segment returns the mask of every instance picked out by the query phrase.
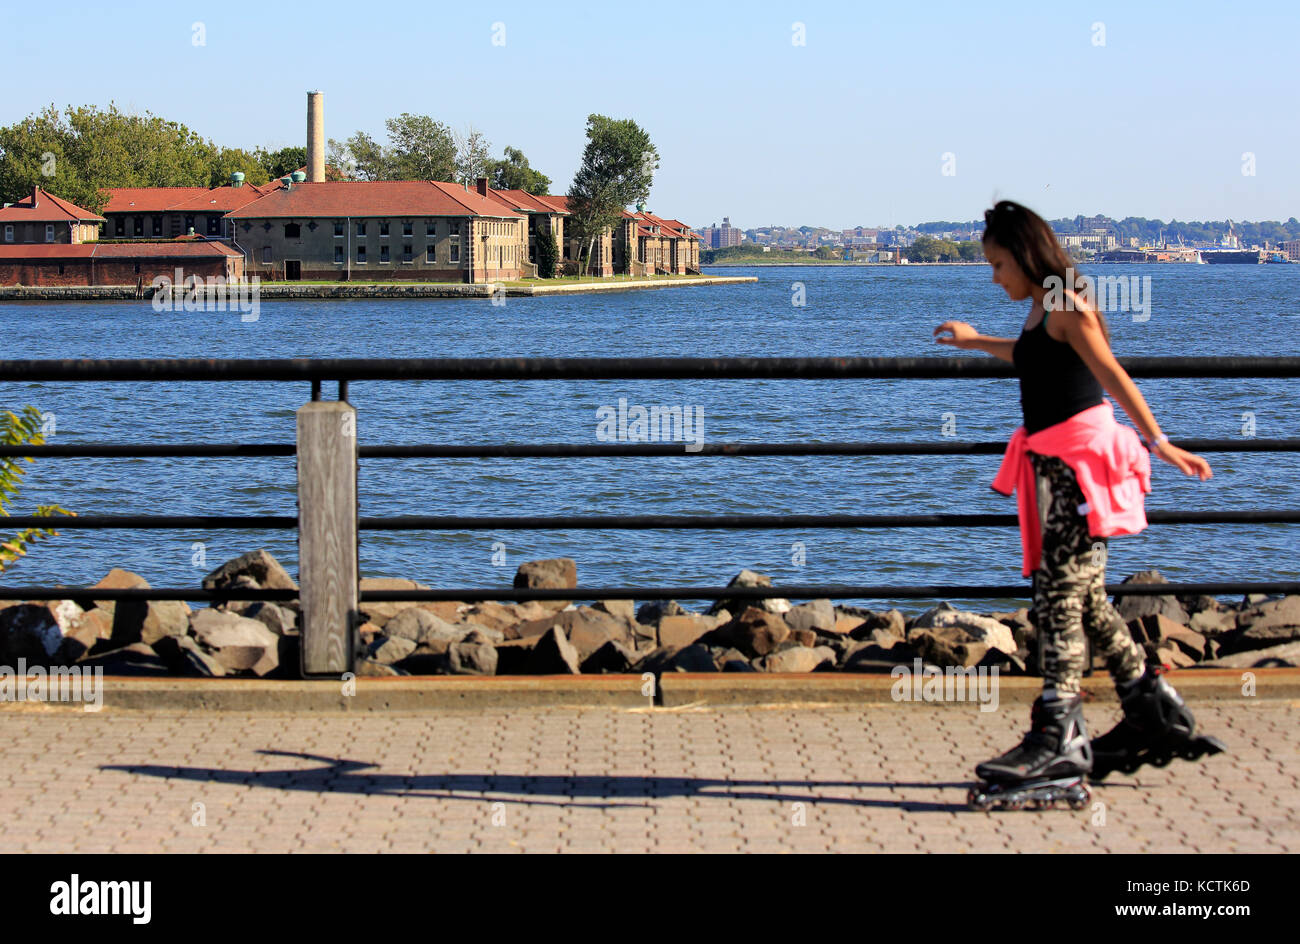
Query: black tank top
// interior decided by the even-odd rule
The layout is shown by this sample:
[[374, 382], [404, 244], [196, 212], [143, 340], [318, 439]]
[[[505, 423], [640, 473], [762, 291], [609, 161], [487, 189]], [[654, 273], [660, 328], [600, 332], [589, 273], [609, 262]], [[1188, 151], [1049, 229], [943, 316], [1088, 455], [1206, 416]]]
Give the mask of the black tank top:
[[1056, 342], [1046, 331], [1046, 313], [1039, 324], [1030, 330], [1023, 330], [1013, 347], [1013, 362], [1019, 376], [1023, 417], [1026, 431], [1031, 434], [1063, 421], [1080, 412], [1103, 402], [1104, 388], [1068, 342]]

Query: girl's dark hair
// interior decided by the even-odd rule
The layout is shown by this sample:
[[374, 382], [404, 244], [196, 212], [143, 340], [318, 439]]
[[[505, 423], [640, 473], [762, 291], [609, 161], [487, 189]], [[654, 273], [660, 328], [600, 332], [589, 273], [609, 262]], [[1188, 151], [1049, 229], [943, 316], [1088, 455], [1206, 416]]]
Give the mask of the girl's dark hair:
[[[992, 242], [1009, 252], [1027, 278], [1036, 285], [1047, 287], [1049, 277], [1056, 276], [1063, 287], [1074, 291], [1078, 290], [1077, 280], [1080, 274], [1069, 255], [1058, 243], [1051, 227], [1046, 220], [1025, 206], [1009, 200], [1000, 200], [990, 209], [985, 211], [984, 243]], [[1106, 342], [1110, 344], [1110, 335], [1105, 317], [1098, 307], [1097, 314]], [[1067, 277], [1067, 269], [1073, 269], [1073, 280]]]

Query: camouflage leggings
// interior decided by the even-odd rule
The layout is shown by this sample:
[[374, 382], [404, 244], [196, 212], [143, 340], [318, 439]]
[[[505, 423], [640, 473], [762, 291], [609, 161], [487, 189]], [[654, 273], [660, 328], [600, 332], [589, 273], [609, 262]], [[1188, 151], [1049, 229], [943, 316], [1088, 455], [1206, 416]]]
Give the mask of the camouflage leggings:
[[1130, 681], [1142, 674], [1146, 655], [1134, 641], [1124, 621], [1106, 597], [1104, 586], [1107, 539], [1090, 537], [1086, 517], [1077, 510], [1086, 502], [1072, 469], [1060, 458], [1029, 453], [1036, 473], [1039, 518], [1043, 537], [1042, 561], [1033, 575], [1034, 604], [1030, 616], [1038, 631], [1045, 689], [1054, 687], [1063, 696], [1078, 694], [1085, 663], [1085, 632], [1094, 650], [1104, 655], [1107, 667], [1115, 683]]

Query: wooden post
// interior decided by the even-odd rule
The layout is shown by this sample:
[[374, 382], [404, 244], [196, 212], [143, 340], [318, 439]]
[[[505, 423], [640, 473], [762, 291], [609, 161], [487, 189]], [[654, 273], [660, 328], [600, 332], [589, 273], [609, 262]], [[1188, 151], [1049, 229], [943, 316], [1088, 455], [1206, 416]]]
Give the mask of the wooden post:
[[355, 637], [359, 613], [357, 466], [356, 409], [346, 402], [316, 400], [301, 407], [296, 413], [297, 443], [299, 567], [301, 614], [301, 669], [304, 676], [319, 675], [339, 676], [355, 670]]

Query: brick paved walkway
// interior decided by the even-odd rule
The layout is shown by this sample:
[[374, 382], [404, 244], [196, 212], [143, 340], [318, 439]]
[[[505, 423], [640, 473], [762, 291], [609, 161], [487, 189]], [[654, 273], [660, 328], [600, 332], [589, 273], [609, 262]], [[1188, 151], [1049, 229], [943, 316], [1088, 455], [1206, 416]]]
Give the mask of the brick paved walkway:
[[[1300, 703], [1264, 700], [1193, 705], [1204, 730], [1225, 739], [1231, 752], [1193, 764], [1181, 761], [1095, 786], [1093, 809], [982, 814], [965, 809], [966, 777], [974, 764], [1015, 744], [1028, 718], [1024, 705], [981, 714], [975, 706], [896, 705], [704, 710], [540, 709], [433, 715], [82, 712], [36, 706], [7, 706], [0, 714], [6, 757], [0, 776], [0, 852], [487, 851], [813, 851], [1300, 852]], [[1088, 719], [1097, 729], [1117, 716], [1113, 706], [1089, 706]]]

